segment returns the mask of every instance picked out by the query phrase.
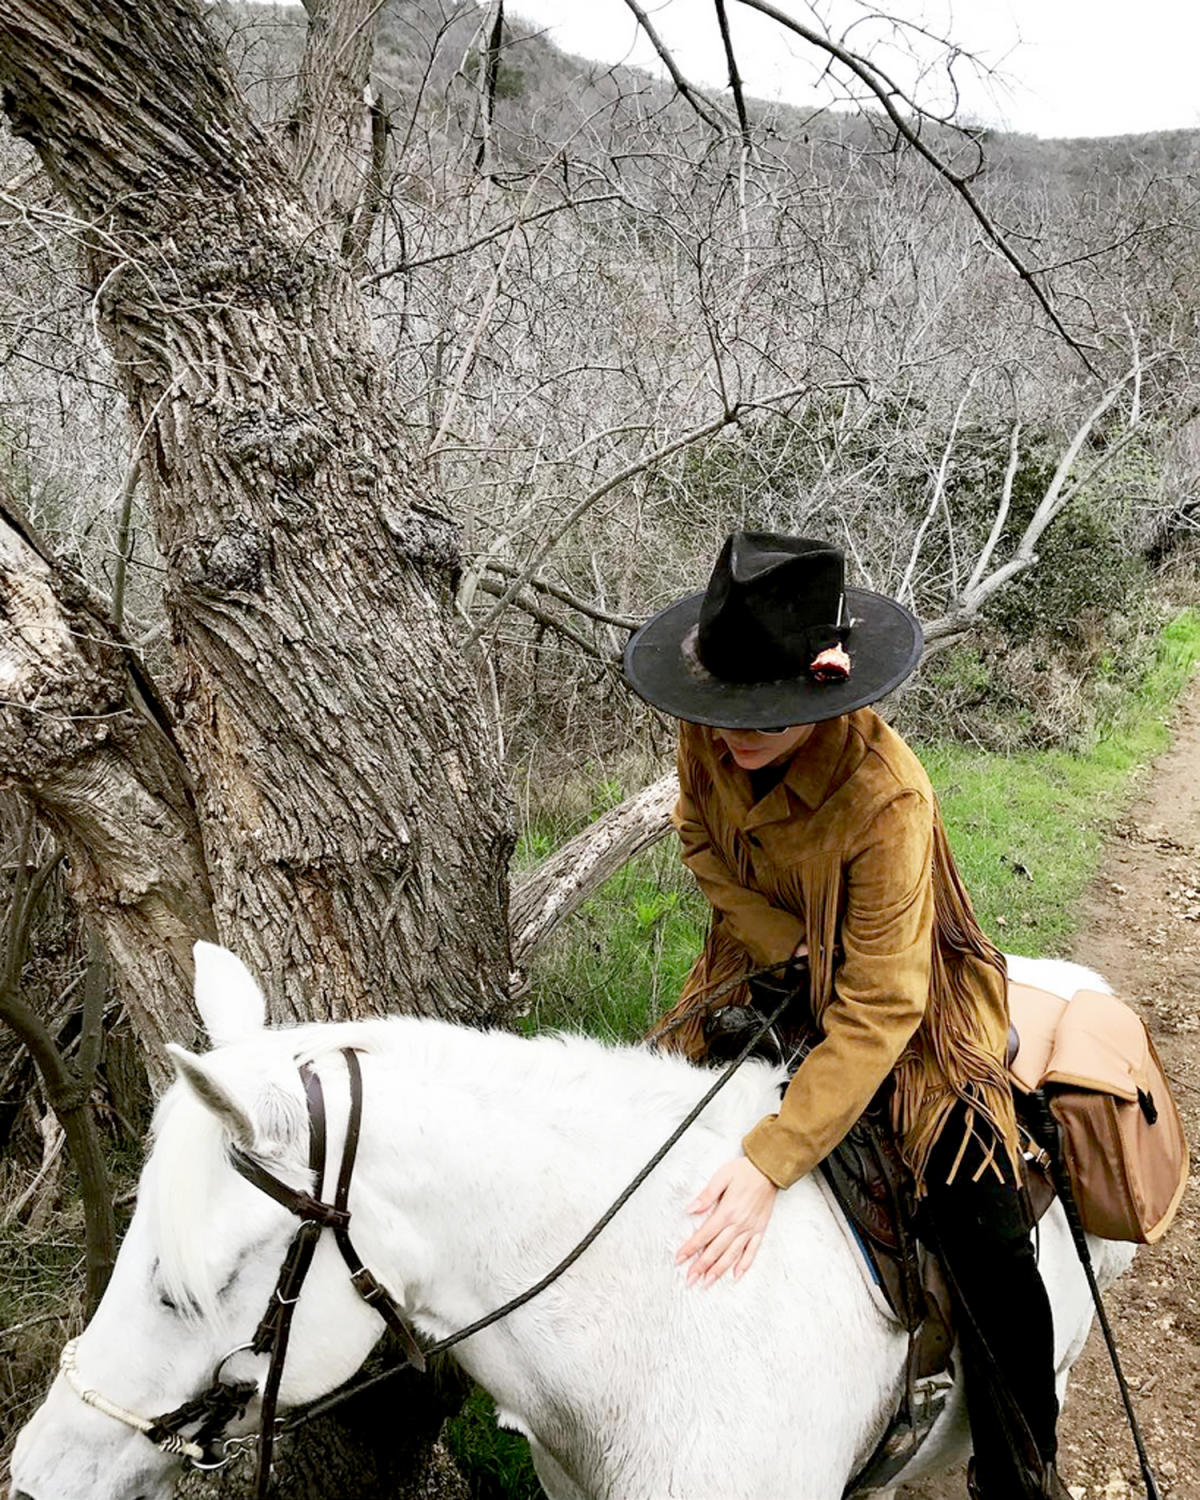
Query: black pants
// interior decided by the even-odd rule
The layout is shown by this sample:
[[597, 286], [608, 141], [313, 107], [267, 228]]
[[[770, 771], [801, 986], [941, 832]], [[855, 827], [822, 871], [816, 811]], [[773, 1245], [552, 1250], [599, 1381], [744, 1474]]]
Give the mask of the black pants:
[[[965, 1131], [967, 1106], [957, 1105], [930, 1156], [918, 1225], [921, 1238], [941, 1257], [956, 1305], [967, 1404], [975, 1455], [975, 1476], [981, 1495], [1009, 1500], [1041, 1493], [1030, 1471], [1039, 1457], [1042, 1467], [1052, 1464], [1056, 1453], [1057, 1400], [1055, 1390], [1052, 1312], [1033, 1249], [1026, 1207], [1003, 1148], [997, 1144], [994, 1155], [1002, 1177], [989, 1165], [976, 1177], [987, 1151], [984, 1142], [974, 1134], [948, 1183]], [[1037, 1448], [1036, 1458], [1020, 1440], [1020, 1426], [1001, 1387], [1008, 1390]], [[989, 1141], [988, 1126], [979, 1127]]]

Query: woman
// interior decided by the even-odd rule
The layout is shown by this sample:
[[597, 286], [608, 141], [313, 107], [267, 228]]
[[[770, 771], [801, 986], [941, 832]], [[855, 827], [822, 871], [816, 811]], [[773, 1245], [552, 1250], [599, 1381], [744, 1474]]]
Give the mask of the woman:
[[887, 1089], [894, 1126], [917, 1185], [922, 1233], [937, 1248], [959, 1297], [958, 1318], [974, 1449], [969, 1491], [984, 1500], [1066, 1495], [1054, 1470], [1056, 1417], [1051, 1312], [1029, 1240], [1012, 1099], [1004, 1063], [1009, 1027], [1003, 958], [979, 929], [953, 863], [929, 781], [912, 751], [869, 707], [913, 672], [924, 645], [919, 623], [905, 608], [877, 593], [845, 588], [843, 554], [823, 542], [768, 533], [736, 533], [728, 539], [705, 590], [660, 612], [632, 637], [625, 658], [626, 679], [643, 698], [679, 719], [680, 798], [674, 815], [686, 862], [712, 907], [711, 934], [669, 1021], [676, 1044], [698, 1052], [709, 994], [722, 1006], [743, 999], [726, 982], [806, 954], [811, 976], [810, 1005], [820, 1038], [796, 1071], [779, 1108], [745, 1136], [742, 1155], [720, 1169], [691, 1206], [704, 1220], [676, 1255], [692, 1284], [750, 1270], [778, 1193], [808, 1172], [837, 1144], [882, 1087]]

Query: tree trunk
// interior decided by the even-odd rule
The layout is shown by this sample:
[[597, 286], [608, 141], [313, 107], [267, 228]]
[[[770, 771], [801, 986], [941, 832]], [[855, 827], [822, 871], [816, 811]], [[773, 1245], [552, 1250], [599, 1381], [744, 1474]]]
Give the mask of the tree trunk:
[[169, 1040], [195, 1043], [191, 950], [196, 937], [213, 936], [212, 899], [191, 788], [165, 714], [134, 653], [75, 575], [47, 558], [12, 505], [0, 499], [0, 672], [5, 710], [0, 716], [0, 780], [27, 796], [68, 857], [68, 887], [77, 905], [102, 936], [113, 960], [120, 995], [142, 1039], [153, 1081], [160, 1085], [170, 1076], [162, 1044]]
[[449, 599], [458, 561], [455, 530], [410, 459], [356, 289], [245, 106], [194, 5], [175, 0], [150, 8], [125, 0], [9, 0], [0, 24], [0, 73], [12, 128], [34, 145], [60, 191], [94, 230], [86, 234], [97, 315], [129, 398], [168, 576], [166, 596], [177, 663], [172, 689], [177, 735], [193, 779], [218, 932], [263, 980], [274, 1020], [352, 1017], [394, 1006], [471, 1020], [495, 1017], [507, 1004], [506, 866], [513, 835], [474, 681], [451, 637]]
[[375, 149], [375, 112], [369, 84], [376, 23], [381, 7], [379, 0], [303, 0], [307, 16], [306, 41], [298, 85], [298, 98], [291, 132], [295, 179], [326, 232], [327, 243], [348, 255], [363, 242], [363, 227], [357, 222], [360, 214], [369, 221], [372, 216], [374, 179], [378, 166]]
[[[455, 529], [413, 461], [355, 284], [283, 157], [256, 126], [192, 0], [6, 0], [0, 15], [0, 86], [13, 131], [30, 142], [79, 223], [96, 319], [129, 402], [166, 577], [174, 668], [167, 695], [203, 851], [186, 938], [214, 929], [263, 982], [272, 1021], [348, 1018], [397, 1007], [469, 1021], [499, 1018], [508, 1008], [507, 866], [513, 840], [508, 807], [474, 679], [452, 634], [451, 600], [459, 562]], [[174, 753], [125, 718], [125, 692], [107, 645], [87, 645], [87, 668], [109, 685], [64, 705], [72, 743], [50, 767], [64, 788], [87, 769], [85, 724], [104, 724], [104, 747], [120, 738], [158, 798], [181, 820], [189, 804]], [[436, 1404], [410, 1423], [411, 1447], [391, 1466], [370, 1455], [382, 1433], [345, 1431], [347, 1492], [358, 1496], [456, 1494], [455, 1481], [431, 1480], [429, 1445], [444, 1412]], [[165, 963], [166, 935], [148, 931], [141, 960], [129, 942], [112, 953], [126, 982], [138, 962]], [[74, 846], [104, 869], [110, 825], [86, 829], [81, 800]], [[104, 762], [121, 780], [106, 807], [132, 796], [139, 827], [147, 798], [138, 775]], [[294, 1456], [295, 1473], [322, 1476], [329, 1438]], [[49, 782], [39, 771], [23, 781], [36, 797]]]

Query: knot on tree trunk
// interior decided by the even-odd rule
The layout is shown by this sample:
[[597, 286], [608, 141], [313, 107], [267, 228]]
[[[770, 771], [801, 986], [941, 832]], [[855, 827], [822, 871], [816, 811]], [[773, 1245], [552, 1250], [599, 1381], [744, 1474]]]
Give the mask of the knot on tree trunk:
[[260, 409], [247, 409], [234, 421], [226, 425], [221, 434], [224, 452], [232, 463], [243, 473], [257, 472], [272, 481], [305, 479], [313, 475], [329, 451], [329, 440], [316, 421], [310, 417]]
[[391, 505], [381, 509], [381, 518], [398, 551], [407, 559], [420, 568], [449, 574], [456, 577], [461, 567], [460, 537], [458, 527], [445, 515], [429, 507], [417, 505], [404, 509]]
[[205, 543], [200, 543], [193, 553], [190, 566], [184, 566], [181, 571], [189, 583], [199, 591], [212, 594], [244, 593], [254, 591], [260, 586], [267, 558], [268, 542], [266, 537], [254, 523], [243, 517], [233, 517], [224, 533], [205, 550]]

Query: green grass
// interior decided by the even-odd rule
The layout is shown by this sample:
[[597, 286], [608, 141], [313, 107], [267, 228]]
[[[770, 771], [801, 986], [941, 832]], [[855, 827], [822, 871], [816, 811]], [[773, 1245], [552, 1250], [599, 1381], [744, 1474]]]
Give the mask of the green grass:
[[706, 905], [679, 859], [673, 841], [663, 841], [631, 862], [590, 898], [539, 955], [532, 977], [530, 1010], [523, 1023], [530, 1032], [551, 1029], [583, 1030], [615, 1041], [640, 1039], [654, 1019], [672, 1003], [703, 943], [708, 918]]
[[984, 929], [1006, 950], [1039, 955], [1064, 955], [1076, 930], [1081, 896], [1095, 872], [1105, 836], [1136, 791], [1139, 772], [1169, 745], [1168, 718], [1200, 659], [1200, 615], [1188, 609], [1162, 631], [1150, 671], [1123, 699], [1106, 736], [1086, 755], [1047, 751], [997, 755], [950, 743], [917, 746], [938, 794], [956, 858]]
[[527, 1443], [523, 1437], [496, 1427], [494, 1402], [477, 1386], [459, 1414], [445, 1426], [445, 1440], [449, 1451], [468, 1482], [472, 1500], [540, 1500], [544, 1493], [534, 1473]]

